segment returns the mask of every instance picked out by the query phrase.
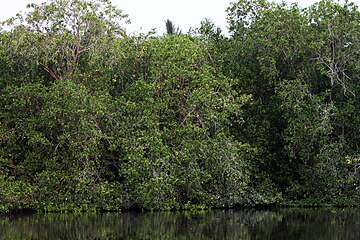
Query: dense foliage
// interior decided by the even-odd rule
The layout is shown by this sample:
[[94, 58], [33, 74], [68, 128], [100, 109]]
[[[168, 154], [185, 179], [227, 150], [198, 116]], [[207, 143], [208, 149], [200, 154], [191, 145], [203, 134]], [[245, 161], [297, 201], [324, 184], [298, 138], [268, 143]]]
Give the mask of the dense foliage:
[[360, 61], [360, 12], [354, 4], [347, 2], [343, 5], [329, 0], [323, 0], [304, 10], [296, 5], [276, 4], [261, 0], [240, 0], [227, 8], [230, 34], [227, 38], [209, 19], [201, 22], [200, 27], [184, 35], [177, 30], [176, 34], [127, 36], [122, 24], [127, 22], [127, 16], [112, 6], [109, 0], [53, 0], [40, 5], [29, 4], [30, 13], [19, 15], [3, 23], [10, 26], [0, 32], [0, 212], [28, 208], [43, 211], [80, 211], [115, 210], [132, 208], [155, 209], [178, 209], [279, 204], [332, 205], [357, 205], [360, 200], [360, 99]]

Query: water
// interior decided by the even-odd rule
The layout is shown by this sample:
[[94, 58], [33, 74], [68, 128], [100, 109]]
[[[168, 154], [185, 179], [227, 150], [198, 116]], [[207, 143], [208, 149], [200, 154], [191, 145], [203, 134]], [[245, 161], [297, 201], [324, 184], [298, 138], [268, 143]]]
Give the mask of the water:
[[276, 240], [287, 239], [297, 239], [312, 240], [328, 239], [360, 240], [360, 209], [330, 209], [326, 210], [312, 209], [290, 209], [262, 210], [246, 209], [244, 210], [216, 210], [205, 212], [153, 212], [141, 213], [137, 212], [62, 214], [55, 213], [7, 216], [0, 217], [0, 239], [120, 239], [241, 239], [272, 239]]

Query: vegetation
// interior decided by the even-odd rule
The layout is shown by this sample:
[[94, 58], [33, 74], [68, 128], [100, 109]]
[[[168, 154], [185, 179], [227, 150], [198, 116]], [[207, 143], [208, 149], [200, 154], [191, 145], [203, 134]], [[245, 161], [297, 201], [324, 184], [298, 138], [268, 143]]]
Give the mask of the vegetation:
[[276, 4], [261, 0], [240, 0], [227, 8], [230, 36], [226, 36], [209, 20], [205, 19], [198, 28], [183, 35], [169, 20], [167, 24], [173, 31], [163, 36], [145, 35], [128, 37], [123, 28], [128, 16], [112, 6], [110, 0], [58, 0], [29, 6], [30, 12], [23, 16], [18, 15], [2, 24], [11, 26], [0, 31], [0, 212], [28, 208], [40, 211], [92, 211], [136, 208], [159, 210], [266, 205], [358, 205], [360, 198], [360, 158], [359, 154], [360, 134], [360, 55], [360, 12], [353, 3], [340, 4], [329, 0], [323, 0], [304, 10], [296, 5]]
[[166, 33], [170, 35], [177, 34], [181, 34], [181, 29], [180, 31], [179, 27], [175, 27], [174, 23], [170, 20], [168, 18], [165, 22], [166, 29]]

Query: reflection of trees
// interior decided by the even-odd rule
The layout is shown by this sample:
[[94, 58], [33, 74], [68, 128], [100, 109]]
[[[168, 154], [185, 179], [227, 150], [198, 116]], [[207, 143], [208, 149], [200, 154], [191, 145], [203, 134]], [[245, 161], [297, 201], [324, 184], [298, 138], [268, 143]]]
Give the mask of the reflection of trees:
[[218, 210], [206, 212], [149, 212], [145, 213], [133, 212], [116, 213], [58, 214], [39, 214], [19, 216], [9, 216], [0, 218], [0, 239], [360, 239], [360, 234], [358, 230], [360, 226], [360, 210], [337, 210], [333, 213], [329, 210], [295, 209], [296, 210], [284, 209], [269, 211], [259, 211], [251, 209], [245, 210]]

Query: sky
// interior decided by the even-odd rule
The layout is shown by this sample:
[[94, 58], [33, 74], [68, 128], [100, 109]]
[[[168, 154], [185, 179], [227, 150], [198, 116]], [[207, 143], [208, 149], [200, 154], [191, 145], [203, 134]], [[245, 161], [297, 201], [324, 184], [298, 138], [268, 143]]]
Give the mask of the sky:
[[[209, 18], [218, 26], [222, 28], [223, 32], [227, 32], [226, 12], [225, 11], [231, 2], [236, 2], [236, 0], [112, 0], [113, 4], [123, 11], [123, 13], [129, 14], [129, 17], [132, 23], [129, 25], [125, 25], [128, 34], [146, 33], [154, 28], [158, 34], [162, 34], [165, 30], [165, 23], [166, 19], [169, 19], [184, 32], [186, 32], [191, 28], [199, 27], [201, 21], [205, 18]], [[29, 3], [41, 3], [45, 0], [0, 0], [0, 21], [8, 19], [21, 11], [26, 11], [26, 5]], [[298, 2], [301, 7], [306, 7], [316, 2], [318, 0], [285, 0], [285, 2], [290, 3]], [[352, 0], [359, 6], [360, 6], [360, 0]], [[275, 2], [282, 2], [282, 0], [275, 0]]]

